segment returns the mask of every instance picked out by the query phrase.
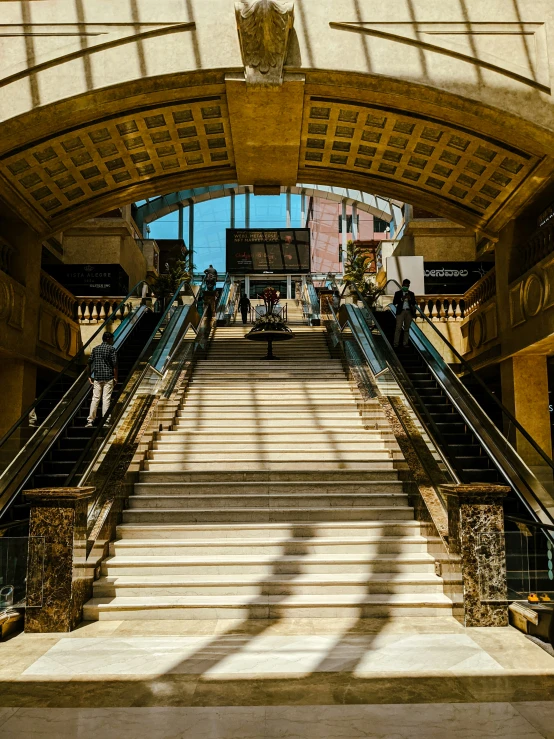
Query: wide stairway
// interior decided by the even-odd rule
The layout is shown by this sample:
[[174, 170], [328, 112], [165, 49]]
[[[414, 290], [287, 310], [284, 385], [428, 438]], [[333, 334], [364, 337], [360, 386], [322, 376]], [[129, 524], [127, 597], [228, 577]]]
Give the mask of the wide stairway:
[[440, 539], [427, 534], [425, 524], [416, 523], [402, 479], [407, 468], [377, 402], [362, 424], [356, 400], [339, 359], [331, 359], [323, 329], [294, 324], [295, 340], [273, 346], [279, 361], [262, 361], [267, 346], [244, 340], [248, 327], [217, 328], [207, 359], [198, 363], [186, 393], [174, 408], [175, 420], [171, 430], [157, 433], [108, 559], [103, 564], [101, 578], [95, 582], [93, 599], [85, 606], [84, 619], [252, 619], [308, 617], [366, 617], [451, 615], [453, 603], [444, 593], [445, 580], [436, 574], [436, 563], [446, 557]]

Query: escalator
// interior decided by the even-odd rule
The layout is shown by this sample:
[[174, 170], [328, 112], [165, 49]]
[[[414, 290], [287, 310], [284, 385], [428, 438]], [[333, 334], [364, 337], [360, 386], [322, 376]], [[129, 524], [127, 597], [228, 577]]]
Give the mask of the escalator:
[[[427, 364], [411, 342], [407, 347], [399, 347], [397, 354], [403, 368], [417, 392], [416, 401], [421, 413], [429, 413], [440, 435], [437, 440], [463, 483], [470, 484], [475, 482], [501, 484], [502, 478], [496, 467], [473, 432], [440, 385]], [[389, 310], [377, 312], [374, 315], [391, 345], [393, 342], [395, 327], [395, 316]]]
[[94, 342], [98, 343], [108, 324], [130, 297], [131, 293], [98, 330], [81, 351], [58, 376], [31, 407], [0, 441], [0, 529], [28, 519], [28, 506], [21, 495], [27, 488], [76, 487], [110, 433], [122, 402], [127, 402], [142, 372], [151, 367], [154, 375], [159, 376], [173, 355], [173, 348], [181, 343], [188, 326], [198, 324], [197, 302], [193, 295], [186, 297], [184, 281], [162, 311], [155, 313], [145, 305], [136, 305], [132, 312], [124, 317], [114, 333], [114, 344], [118, 357], [118, 382], [114, 390], [108, 418], [98, 418], [93, 428], [86, 428], [90, 405], [92, 389], [88, 376], [86, 349]]
[[[504, 530], [509, 600], [527, 601], [529, 592], [544, 592], [554, 601], [554, 463], [501, 402], [497, 387], [489, 388], [437, 328], [420, 311], [419, 316], [426, 324], [412, 323], [409, 346], [393, 350], [396, 311], [392, 305], [381, 311], [372, 311], [359, 293], [358, 305], [342, 305], [338, 317], [332, 312], [340, 333], [347, 325], [373, 376], [373, 384], [382, 387], [381, 394], [388, 395], [392, 382], [424, 432], [430, 450], [435, 454], [448, 481], [455, 484], [501, 484], [511, 489], [504, 502]], [[510, 441], [517, 434], [527, 444], [538, 463], [530, 468]], [[439, 498], [446, 510], [446, 503], [439, 486], [433, 484]]]
[[[95, 428], [86, 428], [91, 399], [91, 388], [81, 403], [77, 411], [56, 442], [27, 483], [24, 489], [50, 487], [63, 487], [74, 469], [95, 432]], [[118, 366], [118, 380], [112, 396], [112, 403], [116, 402], [119, 394], [127, 381], [137, 360], [153, 332], [159, 320], [159, 315], [145, 309], [140, 318], [122, 343], [117, 346]], [[97, 419], [96, 427], [104, 420]], [[77, 468], [74, 473], [78, 474], [80, 470]]]

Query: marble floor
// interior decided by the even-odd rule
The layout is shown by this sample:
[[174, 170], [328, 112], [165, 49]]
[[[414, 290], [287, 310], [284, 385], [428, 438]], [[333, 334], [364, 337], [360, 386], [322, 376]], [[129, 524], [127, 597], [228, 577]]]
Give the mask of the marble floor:
[[251, 738], [321, 739], [366, 737], [409, 738], [453, 737], [460, 739], [483, 737], [554, 738], [554, 659], [514, 629], [464, 628], [453, 618], [389, 619], [304, 619], [277, 621], [110, 621], [85, 623], [71, 634], [20, 634], [0, 644], [0, 737], [9, 737], [124, 738], [246, 739]]

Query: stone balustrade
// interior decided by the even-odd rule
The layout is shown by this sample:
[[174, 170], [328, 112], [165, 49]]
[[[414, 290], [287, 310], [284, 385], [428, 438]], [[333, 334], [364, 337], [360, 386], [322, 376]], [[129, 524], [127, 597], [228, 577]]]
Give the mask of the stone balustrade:
[[416, 298], [418, 305], [426, 317], [434, 321], [446, 321], [461, 320], [465, 317], [466, 303], [463, 295], [452, 296], [435, 295], [431, 296], [420, 296]]
[[74, 295], [44, 271], [41, 271], [40, 282], [40, 298], [58, 310], [66, 316], [72, 319], [76, 319], [76, 300]]
[[496, 293], [496, 269], [493, 268], [468, 290], [464, 297], [466, 304], [466, 315], [469, 315], [477, 310], [481, 306], [493, 297]]
[[523, 273], [525, 273], [540, 262], [554, 251], [554, 221], [549, 221], [532, 234], [528, 241], [523, 246]]
[[434, 321], [460, 321], [467, 318], [496, 294], [496, 275], [494, 267], [463, 295], [432, 295], [418, 296], [416, 300], [420, 308], [426, 317]]
[[[116, 309], [121, 302], [122, 297], [79, 297], [76, 304], [77, 316], [79, 322], [88, 324], [104, 322]], [[132, 304], [130, 301], [119, 308], [117, 319], [121, 320], [132, 311]]]

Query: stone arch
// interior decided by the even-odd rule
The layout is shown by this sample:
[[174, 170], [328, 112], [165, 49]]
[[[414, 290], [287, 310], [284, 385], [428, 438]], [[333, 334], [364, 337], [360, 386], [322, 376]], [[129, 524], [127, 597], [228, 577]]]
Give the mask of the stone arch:
[[[153, 4], [137, 0], [135, 18], [123, 0], [95, 4], [87, 18], [77, 18], [71, 0], [46, 1], [30, 3], [9, 3], [5, 23], [10, 27], [10, 64], [0, 69], [0, 197], [41, 235], [58, 231], [82, 219], [141, 198], [201, 185], [294, 185], [298, 182], [355, 189], [413, 203], [475, 229], [491, 239], [551, 177], [554, 167], [554, 131], [546, 37], [550, 18], [537, 22], [535, 2], [521, 0], [519, 20], [486, 24], [469, 1], [467, 18], [457, 16], [450, 6], [434, 10], [428, 22], [417, 22], [393, 2], [377, 24], [369, 11], [348, 0], [295, 0], [295, 19], [281, 83], [271, 90], [249, 87], [234, 16], [234, 3], [224, 0], [192, 0], [185, 5], [168, 0]], [[516, 39], [507, 54], [501, 39]], [[533, 35], [533, 53], [524, 40]], [[480, 38], [486, 40], [486, 52], [479, 49]], [[38, 37], [52, 39], [41, 48]], [[461, 52], [457, 38], [467, 44]]]

